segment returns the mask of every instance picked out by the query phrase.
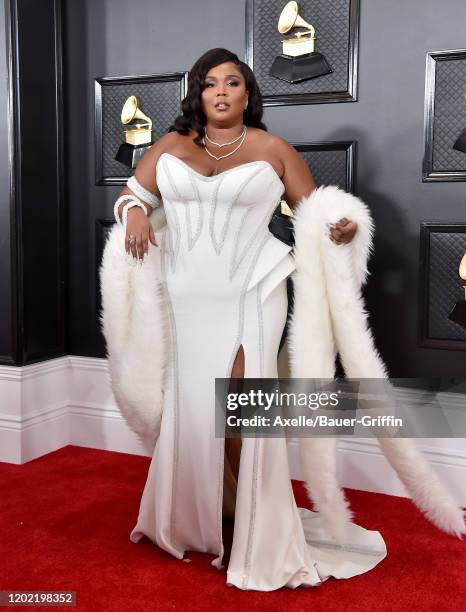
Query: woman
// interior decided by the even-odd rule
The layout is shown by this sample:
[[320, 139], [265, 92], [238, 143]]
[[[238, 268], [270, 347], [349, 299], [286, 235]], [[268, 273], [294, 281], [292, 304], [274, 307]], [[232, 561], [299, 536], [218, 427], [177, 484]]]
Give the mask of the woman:
[[[317, 585], [331, 576], [345, 578], [368, 571], [384, 558], [386, 551], [381, 535], [352, 524], [354, 540], [361, 548], [337, 550], [306, 541], [306, 510], [297, 508], [291, 487], [285, 438], [227, 440], [214, 436], [214, 378], [277, 377], [277, 352], [287, 316], [286, 279], [295, 268], [289, 247], [268, 231], [271, 215], [283, 196], [291, 209], [316, 187], [306, 162], [285, 140], [267, 133], [262, 118], [261, 96], [251, 69], [226, 49], [213, 49], [202, 56], [189, 72], [188, 93], [182, 104], [182, 113], [166, 135], [159, 139], [139, 161], [132, 180], [122, 191], [119, 214], [133, 196], [143, 202], [127, 211], [125, 251], [143, 260], [151, 243], [160, 250], [160, 264], [170, 322], [170, 352], [161, 428], [142, 497], [137, 524], [129, 537], [135, 543], [145, 536], [180, 560], [187, 549], [218, 554], [212, 565], [223, 569], [222, 517], [235, 517], [234, 534], [226, 582], [242, 589], [273, 590], [282, 586]], [[343, 217], [331, 232], [331, 238], [337, 245], [351, 242], [357, 230], [356, 224]], [[168, 226], [155, 234], [149, 219], [156, 197], [162, 199]], [[313, 535], [325, 540], [325, 534], [318, 530]]]

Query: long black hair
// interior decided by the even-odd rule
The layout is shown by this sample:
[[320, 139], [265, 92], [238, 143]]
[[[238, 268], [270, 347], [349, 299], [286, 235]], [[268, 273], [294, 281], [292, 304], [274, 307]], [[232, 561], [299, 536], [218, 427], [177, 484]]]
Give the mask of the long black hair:
[[189, 72], [188, 79], [188, 91], [181, 104], [182, 114], [175, 119], [174, 124], [168, 128], [168, 132], [176, 131], [183, 135], [188, 135], [191, 129], [197, 131], [198, 135], [193, 140], [197, 145], [202, 146], [201, 140], [204, 136], [207, 119], [202, 109], [201, 95], [204, 87], [204, 79], [210, 69], [225, 62], [232, 62], [237, 66], [244, 77], [249, 94], [248, 105], [243, 115], [243, 121], [245, 125], [255, 127], [267, 131], [265, 124], [261, 121], [263, 113], [262, 97], [253, 72], [247, 64], [239, 60], [237, 55], [223, 48], [214, 48], [203, 54], [194, 64]]

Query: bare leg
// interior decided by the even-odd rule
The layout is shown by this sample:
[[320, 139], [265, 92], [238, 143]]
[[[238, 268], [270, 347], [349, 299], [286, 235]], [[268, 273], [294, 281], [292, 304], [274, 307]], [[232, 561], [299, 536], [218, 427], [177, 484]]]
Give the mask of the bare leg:
[[[239, 469], [242, 442], [241, 438], [225, 438], [224, 473], [223, 517], [234, 517], [237, 484]], [[231, 378], [244, 378], [244, 370], [245, 362], [243, 345], [240, 345], [236, 355], [231, 374]]]

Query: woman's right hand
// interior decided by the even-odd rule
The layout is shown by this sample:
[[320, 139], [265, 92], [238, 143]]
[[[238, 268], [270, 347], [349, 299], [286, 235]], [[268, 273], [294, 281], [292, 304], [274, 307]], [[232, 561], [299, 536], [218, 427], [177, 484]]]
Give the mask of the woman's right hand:
[[[139, 207], [134, 206], [128, 210], [126, 228], [125, 245], [125, 249], [128, 254], [131, 253], [134, 258], [143, 261], [144, 255], [148, 253], [148, 243], [149, 239], [154, 246], [158, 246], [156, 242], [153, 227], [149, 219]], [[130, 236], [134, 236], [135, 240], [130, 244]]]

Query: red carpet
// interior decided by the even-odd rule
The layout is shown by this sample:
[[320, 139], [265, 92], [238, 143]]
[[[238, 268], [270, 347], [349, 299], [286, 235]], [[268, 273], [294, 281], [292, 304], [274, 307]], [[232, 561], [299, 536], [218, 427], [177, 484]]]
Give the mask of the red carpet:
[[[77, 592], [77, 610], [126, 611], [216, 610], [237, 612], [240, 606], [247, 608], [248, 612], [262, 611], [399, 610], [464, 610], [466, 597], [465, 582], [466, 571], [465, 542], [438, 531], [425, 520], [408, 499], [347, 489], [357, 523], [367, 528], [380, 530], [388, 547], [388, 557], [369, 573], [346, 580], [330, 579], [318, 587], [291, 589], [285, 588], [271, 592], [242, 591], [225, 585], [226, 574], [209, 565], [216, 555], [187, 552], [190, 563], [178, 560], [158, 548], [145, 538], [135, 545], [129, 541], [129, 533], [135, 525], [139, 503], [149, 464], [149, 458], [69, 446], [22, 466], [0, 463], [1, 500], [0, 515], [0, 590], [73, 590]], [[309, 507], [301, 483], [293, 482], [298, 505]]]

